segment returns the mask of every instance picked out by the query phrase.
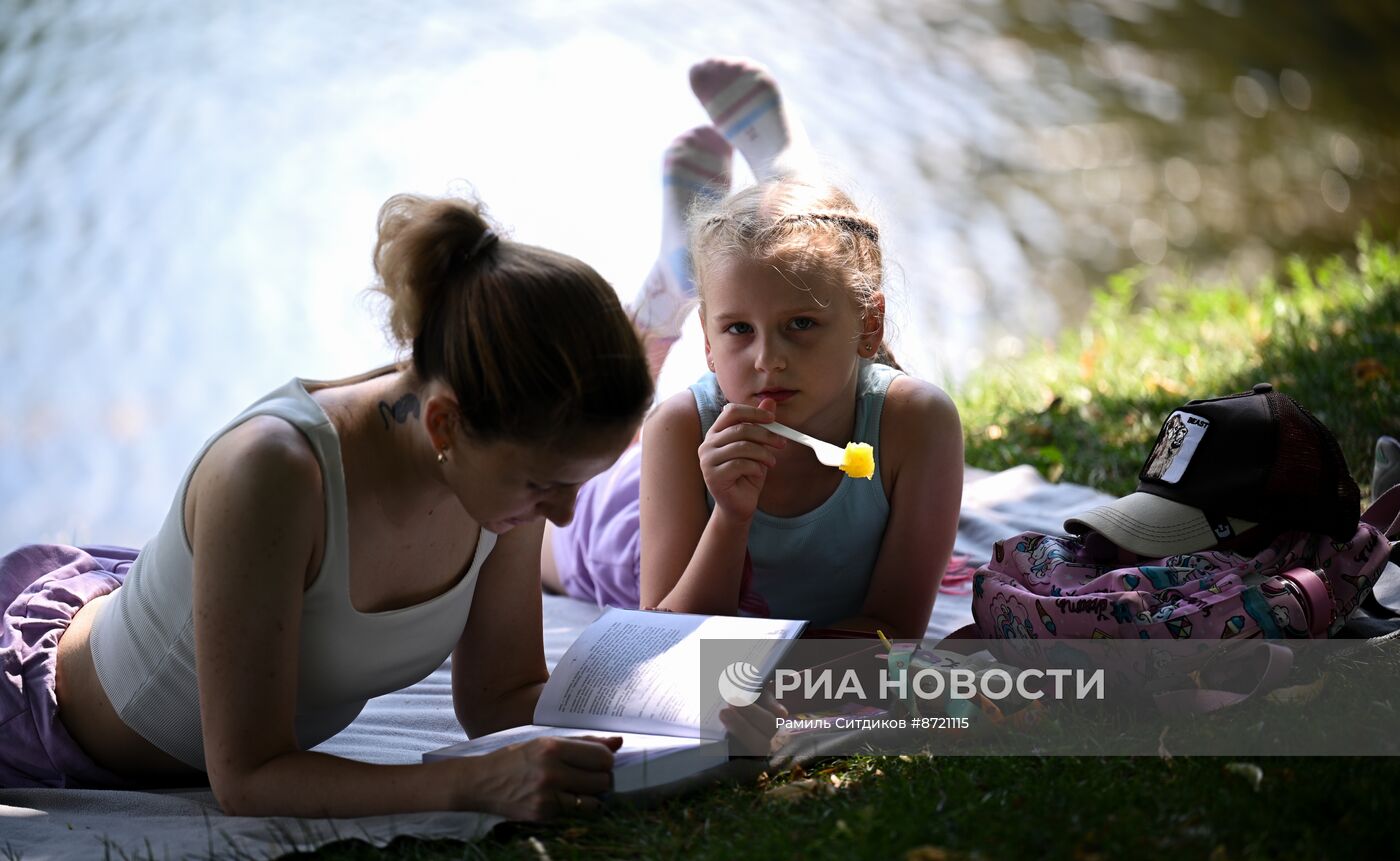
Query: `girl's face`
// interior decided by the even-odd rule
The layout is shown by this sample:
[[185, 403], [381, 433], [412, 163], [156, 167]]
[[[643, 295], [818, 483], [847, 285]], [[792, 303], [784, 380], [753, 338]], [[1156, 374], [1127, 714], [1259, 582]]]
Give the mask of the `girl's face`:
[[766, 264], [744, 262], [716, 270], [705, 286], [703, 323], [707, 355], [712, 362], [721, 388], [728, 401], [756, 405], [765, 396], [776, 400], [778, 420], [790, 424], [802, 424], [852, 393], [860, 355], [872, 355], [884, 331], [878, 320], [868, 322], [844, 285], [809, 276], [801, 279]]
[[578, 490], [584, 482], [610, 467], [627, 447], [636, 429], [624, 428], [585, 436], [568, 447], [500, 442], [460, 445], [456, 454], [443, 469], [446, 479], [468, 514], [488, 530], [499, 534], [542, 517], [561, 527], [571, 521]]

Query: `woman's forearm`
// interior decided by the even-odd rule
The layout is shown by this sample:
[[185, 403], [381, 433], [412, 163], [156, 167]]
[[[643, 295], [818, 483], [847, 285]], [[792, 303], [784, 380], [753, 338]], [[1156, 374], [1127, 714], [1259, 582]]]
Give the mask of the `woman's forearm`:
[[313, 751], [298, 751], [278, 756], [238, 779], [213, 781], [215, 794], [225, 813], [232, 816], [352, 817], [434, 810], [482, 809], [486, 800], [473, 798], [469, 786], [460, 786], [464, 762], [459, 760], [417, 764], [385, 765], [367, 763]]
[[750, 521], [734, 518], [721, 508], [716, 508], [710, 517], [687, 567], [670, 591], [656, 607], [677, 612], [720, 614], [734, 614], [738, 607]]
[[534, 712], [545, 682], [537, 682], [520, 688], [503, 695], [489, 704], [472, 703], [465, 707], [459, 706], [457, 711], [459, 722], [470, 738], [474, 738], [514, 727], [532, 724]]
[[[424, 764], [376, 765], [317, 752], [300, 751], [277, 757], [237, 781], [220, 781], [214, 792], [228, 815], [265, 816], [275, 815], [348, 817], [431, 810], [486, 810], [491, 799], [486, 787], [488, 762], [476, 757]], [[530, 723], [544, 682], [519, 687], [488, 704], [478, 703], [473, 714], [459, 714], [459, 720], [471, 738]]]

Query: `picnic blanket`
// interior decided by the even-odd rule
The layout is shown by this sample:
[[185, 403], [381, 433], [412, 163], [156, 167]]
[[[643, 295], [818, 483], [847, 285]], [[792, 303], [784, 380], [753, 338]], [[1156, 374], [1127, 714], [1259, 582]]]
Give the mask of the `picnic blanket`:
[[[136, 858], [233, 857], [272, 858], [353, 838], [381, 847], [400, 836], [471, 841], [485, 835], [501, 818], [477, 813], [435, 812], [340, 819], [224, 816], [208, 788], [149, 791], [46, 789], [0, 789], [0, 857], [29, 859], [85, 859], [101, 855]], [[1112, 499], [1088, 487], [1047, 483], [1030, 466], [1019, 466], [996, 474], [969, 468], [965, 477], [964, 500], [955, 550], [975, 563], [986, 561], [994, 540], [1028, 530], [1059, 532], [1066, 516]], [[407, 689], [371, 700], [353, 724], [314, 750], [372, 763], [401, 764], [421, 762], [421, 753], [460, 741], [465, 737], [451, 706], [450, 659], [425, 679]], [[600, 608], [564, 597], [544, 595], [544, 648], [551, 671], [578, 634], [603, 612]], [[936, 640], [971, 621], [970, 594], [945, 591], [938, 596], [927, 634]]]

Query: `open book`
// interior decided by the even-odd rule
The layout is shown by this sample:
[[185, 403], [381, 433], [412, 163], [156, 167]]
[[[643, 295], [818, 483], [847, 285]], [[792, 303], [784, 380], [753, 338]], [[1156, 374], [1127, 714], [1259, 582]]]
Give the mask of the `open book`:
[[[719, 678], [702, 678], [700, 640], [726, 640], [723, 660], [748, 662], [765, 680], [807, 623], [798, 621], [611, 609], [589, 626], [566, 652], [541, 693], [531, 725], [509, 729], [424, 753], [424, 762], [484, 754], [515, 743], [546, 736], [613, 735], [624, 738], [614, 762], [614, 792], [624, 793], [671, 783], [728, 761], [729, 751], [719, 713], [726, 704], [719, 696]], [[707, 668], [715, 654], [707, 651]]]

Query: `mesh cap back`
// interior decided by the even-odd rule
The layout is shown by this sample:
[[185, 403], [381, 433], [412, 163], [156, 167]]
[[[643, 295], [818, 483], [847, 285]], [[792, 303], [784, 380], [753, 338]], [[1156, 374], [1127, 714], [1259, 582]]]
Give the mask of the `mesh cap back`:
[[1338, 442], [1326, 426], [1291, 397], [1277, 392], [1270, 392], [1264, 395], [1277, 426], [1278, 444], [1276, 455], [1264, 489], [1266, 522], [1321, 532], [1339, 538], [1350, 537], [1356, 531], [1360, 510], [1360, 493], [1347, 467]]

